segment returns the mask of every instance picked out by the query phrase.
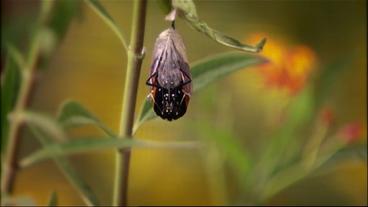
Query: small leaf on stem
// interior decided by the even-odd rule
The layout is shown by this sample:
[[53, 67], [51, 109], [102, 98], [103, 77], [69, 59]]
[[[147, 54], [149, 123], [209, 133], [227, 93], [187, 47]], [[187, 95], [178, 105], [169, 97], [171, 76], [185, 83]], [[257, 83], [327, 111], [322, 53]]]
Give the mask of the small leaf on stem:
[[97, 127], [107, 134], [107, 135], [111, 137], [116, 137], [115, 133], [102, 122], [93, 114], [87, 110], [84, 106], [74, 101], [65, 101], [61, 106], [59, 110], [58, 117], [58, 122], [62, 124], [65, 127], [72, 127], [89, 124], [95, 125]]
[[67, 138], [63, 130], [59, 124], [52, 118], [42, 114], [34, 112], [28, 111], [22, 111], [20, 112], [15, 112], [11, 114], [10, 115], [10, 120], [16, 119], [21, 122], [24, 122], [28, 124], [31, 124], [36, 127], [40, 129], [44, 132], [50, 135], [50, 137], [56, 140], [57, 141], [65, 141]]
[[193, 28], [202, 33], [206, 35], [215, 41], [223, 45], [236, 49], [243, 51], [256, 53], [262, 50], [266, 42], [265, 38], [262, 39], [254, 46], [244, 44], [233, 38], [223, 34], [220, 32], [209, 27], [204, 21], [200, 20], [197, 14], [195, 5], [192, 0], [172, 0], [172, 7], [180, 11], [181, 11], [182, 15], [185, 19]]

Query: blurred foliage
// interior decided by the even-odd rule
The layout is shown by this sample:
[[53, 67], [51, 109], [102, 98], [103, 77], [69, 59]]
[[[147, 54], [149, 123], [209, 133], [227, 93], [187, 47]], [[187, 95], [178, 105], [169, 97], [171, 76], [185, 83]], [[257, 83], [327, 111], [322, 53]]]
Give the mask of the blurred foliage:
[[4, 70], [4, 74], [2, 75], [1, 84], [1, 154], [3, 151], [4, 147], [7, 143], [6, 138], [8, 135], [9, 122], [7, 121], [7, 117], [9, 113], [12, 109], [15, 103], [16, 99], [16, 94], [18, 93], [20, 74], [19, 69], [11, 58], [8, 57], [6, 61], [5, 69]]
[[48, 206], [57, 206], [57, 194], [54, 192], [52, 192], [49, 199]]
[[[18, 2], [2, 2], [2, 6], [11, 9], [2, 22], [2, 57], [6, 61], [1, 76], [1, 136], [2, 160], [9, 126], [8, 117], [17, 116], [26, 123], [32, 134], [24, 133], [22, 138], [36, 137], [42, 147], [36, 146], [28, 139], [22, 140], [33, 153], [24, 154], [20, 163], [23, 167], [14, 197], [2, 198], [2, 204], [12, 202], [25, 205], [33, 202], [17, 199], [17, 195], [33, 195], [37, 204], [52, 193], [48, 200], [49, 205], [81, 204], [74, 192], [59, 188], [53, 184], [66, 185], [49, 178], [42, 179], [39, 186], [31, 185], [43, 175], [53, 175], [48, 165], [40, 163], [33, 168], [25, 168], [50, 157], [87, 205], [110, 204], [111, 174], [111, 155], [80, 157], [68, 155], [99, 150], [133, 147], [132, 174], [130, 190], [131, 205], [155, 204], [217, 204], [229, 205], [250, 204], [289, 204], [298, 200], [297, 204], [309, 203], [318, 204], [328, 203], [345, 204], [341, 197], [342, 191], [332, 193], [322, 187], [315, 192], [327, 196], [323, 198], [318, 197], [302, 182], [319, 183], [313, 177], [336, 170], [343, 163], [363, 163], [364, 167], [348, 176], [342, 174], [346, 184], [333, 183], [331, 189], [362, 183], [362, 172], [366, 174], [367, 149], [366, 138], [366, 115], [354, 111], [367, 111], [353, 107], [365, 107], [366, 97], [362, 93], [350, 92], [362, 87], [362, 83], [355, 82], [355, 78], [366, 76], [366, 51], [361, 55], [362, 45], [366, 45], [366, 30], [361, 28], [367, 21], [359, 18], [366, 15], [366, 9], [340, 18], [341, 12], [351, 14], [354, 8], [367, 5], [362, 1], [341, 2], [335, 1], [292, 2], [282, 1], [277, 3], [248, 1], [242, 2], [211, 2], [174, 1], [173, 7], [184, 12], [182, 18], [196, 29], [222, 44], [248, 51], [256, 51], [263, 47], [265, 40], [253, 47], [243, 45], [238, 41], [214, 31], [198, 18], [197, 12], [212, 25], [236, 35], [259, 30], [272, 41], [279, 32], [285, 40], [277, 51], [270, 40], [265, 46], [265, 52], [258, 56], [236, 53], [225, 53], [207, 58], [192, 64], [194, 90], [202, 90], [193, 96], [188, 114], [180, 120], [170, 124], [159, 120], [145, 122], [155, 117], [149, 102], [144, 99], [146, 91], [138, 92], [142, 107], [135, 124], [138, 139], [131, 140], [117, 139], [114, 130], [120, 113], [115, 105], [121, 94], [121, 82], [124, 78], [121, 69], [121, 46], [95, 16], [96, 13], [109, 27], [126, 49], [127, 43], [122, 32], [127, 30], [131, 2], [58, 0], [53, 4], [44, 26], [33, 17], [43, 13], [39, 1], [29, 1], [23, 5]], [[39, 83], [31, 109], [9, 116], [13, 109], [22, 79], [21, 71], [33, 62], [38, 69], [45, 68], [50, 70], [36, 71], [36, 75], [42, 72], [45, 76]], [[177, 27], [182, 33], [188, 48], [190, 58], [199, 59], [209, 54], [224, 52], [205, 38], [196, 35], [177, 20]], [[169, 25], [163, 19], [170, 9], [168, 1], [149, 2], [147, 25], [147, 48], [151, 47], [156, 33]], [[354, 195], [346, 193], [346, 204], [367, 205], [366, 190], [357, 189]], [[318, 58], [318, 64], [309, 64], [312, 60], [300, 50], [288, 50], [286, 43], [301, 42]], [[332, 113], [338, 117], [321, 119], [321, 110], [332, 103], [334, 109]], [[279, 86], [285, 84], [295, 90], [293, 81], [301, 81], [294, 93], [285, 95]], [[333, 31], [325, 32], [326, 22], [336, 25], [341, 23], [349, 28], [328, 27]], [[55, 111], [59, 107], [57, 116], [46, 116], [36, 111]], [[86, 11], [83, 22], [75, 23], [75, 17]], [[302, 79], [292, 79], [295, 72], [301, 72]], [[266, 113], [273, 121], [269, 123], [265, 116], [267, 107], [272, 109]], [[316, 15], [312, 16], [304, 9], [309, 7]], [[302, 189], [298, 195], [287, 190]], [[225, 10], [235, 12], [228, 16], [222, 14]], [[271, 79], [277, 82], [276, 86], [266, 82]], [[357, 51], [345, 52], [358, 45]], [[328, 47], [324, 41], [331, 34]], [[179, 137], [190, 137], [190, 141], [184, 141]], [[79, 101], [63, 101], [71, 97]], [[43, 182], [47, 187], [47, 192], [41, 188]], [[149, 13], [159, 8], [161, 13]], [[18, 17], [17, 12], [28, 10]], [[160, 149], [154, 155], [151, 149]], [[148, 68], [148, 60], [142, 68]], [[150, 141], [146, 139], [157, 139], [162, 141]], [[32, 169], [40, 170], [31, 174]], [[240, 70], [247, 67], [253, 70]]]

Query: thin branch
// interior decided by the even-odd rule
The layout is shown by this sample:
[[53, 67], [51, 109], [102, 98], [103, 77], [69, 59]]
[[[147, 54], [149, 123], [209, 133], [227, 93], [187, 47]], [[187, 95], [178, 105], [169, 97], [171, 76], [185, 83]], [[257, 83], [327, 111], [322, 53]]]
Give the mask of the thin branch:
[[[147, 0], [134, 0], [133, 13], [131, 36], [131, 40], [128, 52], [127, 72], [126, 75], [121, 115], [120, 126], [121, 126], [119, 136], [122, 137], [131, 137], [132, 133], [137, 92], [140, 72], [142, 61], [144, 54], [143, 46], [145, 25], [146, 9]], [[116, 161], [115, 181], [113, 203], [114, 206], [127, 206], [127, 195], [129, 172], [130, 154], [131, 154], [130, 150], [121, 150], [117, 152]]]
[[[6, 149], [5, 163], [3, 176], [2, 178], [1, 191], [8, 194], [12, 193], [16, 174], [18, 167], [18, 155], [21, 131], [23, 127], [22, 126], [22, 120], [17, 117], [10, 120], [10, 123], [8, 143]], [[36, 61], [32, 61], [32, 63], [24, 70], [22, 70], [22, 77], [20, 85], [20, 88], [15, 107], [12, 113], [18, 114], [24, 110], [28, 104], [30, 99], [30, 94], [34, 84], [34, 73], [36, 65]]]
[[[2, 175], [1, 182], [1, 192], [7, 194], [11, 194], [13, 191], [14, 183], [16, 175], [18, 168], [18, 161], [20, 137], [21, 131], [23, 127], [22, 120], [15, 118], [10, 121], [9, 135], [4, 163], [4, 171]], [[21, 73], [21, 80], [19, 92], [17, 98], [14, 109], [12, 113], [16, 114], [24, 110], [27, 106], [30, 100], [31, 94], [32, 89], [34, 85], [34, 78], [40, 51], [40, 33], [36, 32], [32, 39], [27, 61], [25, 64], [25, 68], [22, 68]], [[46, 23], [53, 5], [54, 1], [43, 0], [41, 3], [41, 9], [40, 14], [37, 21], [37, 25], [38, 29], [42, 28]]]

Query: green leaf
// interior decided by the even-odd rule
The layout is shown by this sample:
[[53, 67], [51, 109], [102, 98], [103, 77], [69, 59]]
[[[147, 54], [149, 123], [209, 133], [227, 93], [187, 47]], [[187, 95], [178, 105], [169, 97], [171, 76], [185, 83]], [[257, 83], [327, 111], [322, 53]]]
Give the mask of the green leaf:
[[347, 58], [342, 58], [328, 65], [324, 68], [323, 69], [315, 84], [315, 94], [317, 107], [321, 105], [326, 98], [328, 98], [331, 93], [330, 93], [335, 84], [340, 84], [337, 80], [340, 76], [344, 70], [350, 69], [354, 69], [350, 67], [348, 67], [352, 65], [353, 57], [349, 57]]
[[73, 140], [63, 143], [56, 143], [47, 145], [42, 149], [35, 152], [23, 159], [19, 164], [23, 167], [27, 167], [38, 162], [49, 158], [75, 154], [80, 153], [86, 152], [90, 152], [96, 150], [101, 150], [115, 148], [124, 149], [133, 147], [140, 148], [164, 148], [175, 149], [179, 148], [190, 149], [200, 146], [198, 142], [192, 141], [178, 141], [164, 142], [143, 140], [123, 138], [118, 138], [82, 138]]
[[52, 31], [56, 34], [59, 40], [65, 35], [66, 31], [72, 20], [80, 11], [80, 1], [70, 0], [63, 0], [61, 1], [56, 1], [54, 5], [53, 11], [50, 16], [49, 26]]
[[267, 60], [259, 56], [250, 55], [236, 52], [227, 52], [204, 59], [194, 63], [191, 70], [193, 79], [193, 91], [197, 91], [209, 84], [234, 72], [243, 68], [253, 66], [267, 62]]
[[257, 186], [258, 191], [263, 188], [267, 181], [272, 175], [280, 166], [281, 162], [287, 163], [290, 160], [285, 160], [285, 153], [292, 144], [296, 142], [300, 135], [297, 134], [298, 130], [302, 127], [312, 118], [313, 106], [313, 94], [311, 88], [307, 87], [291, 101], [287, 107], [288, 108], [287, 115], [286, 119], [280, 128], [276, 130], [270, 140], [267, 144], [261, 156], [255, 169], [256, 174], [252, 174], [253, 178], [250, 178], [250, 182]]
[[264, 200], [270, 198], [279, 192], [307, 177], [318, 172], [322, 171], [327, 168], [331, 169], [332, 166], [342, 162], [343, 161], [359, 160], [366, 163], [367, 159], [367, 144], [354, 144], [356, 145], [346, 146], [345, 147], [338, 145], [339, 150], [333, 153], [327, 153], [327, 155], [320, 156], [317, 160], [312, 168], [306, 169], [302, 161], [281, 171], [272, 177], [268, 182], [266, 187], [262, 193], [262, 199]]
[[53, 191], [50, 196], [48, 203], [48, 206], [51, 206], [49, 207], [53, 206], [57, 206], [58, 200], [57, 195], [55, 191]]
[[247, 45], [242, 43], [237, 40], [209, 27], [206, 23], [198, 18], [196, 10], [195, 5], [192, 0], [172, 0], [173, 7], [177, 9], [183, 13], [185, 19], [193, 28], [202, 33], [203, 33], [215, 41], [223, 45], [240, 50], [248, 52], [260, 52], [263, 48], [267, 40], [264, 38], [258, 43], [254, 46]]
[[108, 12], [98, 0], [85, 0], [86, 3], [92, 8], [94, 12], [98, 14], [102, 19], [110, 28], [115, 34], [119, 39], [122, 44], [126, 50], [127, 52], [128, 50], [128, 48], [126, 38], [124, 38], [124, 36], [121, 30], [115, 22], [114, 20]]
[[[229, 52], [207, 58], [195, 63], [191, 66], [192, 70], [193, 92], [197, 91], [209, 84], [238, 70], [266, 62], [266, 59], [259, 56], [255, 56], [241, 53]], [[155, 113], [153, 112], [151, 104], [149, 100], [145, 100], [143, 105], [139, 116], [134, 126], [134, 133], [141, 124], [147, 121], [156, 117]]]
[[157, 0], [156, 3], [157, 1], [158, 5], [162, 11], [166, 14], [167, 14], [171, 11], [172, 7], [171, 4], [171, 0]]
[[62, 124], [65, 127], [73, 127], [81, 125], [91, 124], [96, 126], [108, 135], [108, 136], [112, 137], [116, 137], [116, 136], [113, 131], [109, 128], [94, 115], [86, 109], [80, 104], [76, 102], [72, 101], [65, 101], [61, 106], [59, 110], [58, 117], [58, 122]]
[[27, 124], [31, 124], [46, 133], [52, 138], [56, 140], [57, 141], [65, 141], [67, 138], [63, 130], [59, 124], [52, 118], [46, 115], [29, 111], [24, 111], [20, 112], [16, 112], [11, 114], [10, 119], [15, 118], [13, 119], [18, 119], [19, 121], [27, 123]]
[[181, 11], [186, 15], [193, 16], [191, 17], [197, 18], [199, 18], [198, 17], [195, 5], [193, 1], [191, 0], [172, 0], [172, 6], [176, 9], [180, 10]]
[[219, 149], [223, 152], [230, 164], [235, 170], [235, 172], [239, 173], [240, 182], [242, 187], [245, 187], [246, 182], [246, 178], [248, 175], [252, 164], [246, 149], [245, 150], [233, 134], [231, 130], [215, 128], [206, 122], [202, 122], [193, 124], [193, 128], [196, 128], [196, 131], [200, 133], [204, 137], [211, 141], [215, 142]]
[[[97, 206], [99, 203], [97, 197], [88, 184], [79, 175], [74, 169], [68, 160], [64, 157], [60, 157], [52, 155], [50, 155], [53, 160], [64, 175], [70, 183], [76, 190], [80, 195], [85, 203], [89, 206]], [[32, 132], [38, 140], [43, 146], [44, 147], [46, 147], [52, 144], [51, 140], [46, 137], [45, 134], [36, 127], [31, 124], [29, 125], [28, 125]]]
[[20, 51], [17, 48], [10, 44], [8, 44], [7, 50], [9, 54], [9, 55], [12, 59], [20, 71], [25, 69], [27, 66], [24, 58]]
[[20, 70], [18, 69], [16, 64], [13, 59], [9, 56], [6, 57], [4, 71], [1, 78], [1, 114], [0, 112], [1, 118], [1, 151], [2, 153], [7, 143], [9, 124], [8, 115], [13, 109], [16, 102], [17, 97], [20, 84], [21, 76]]
[[274, 176], [268, 181], [266, 186], [263, 190], [261, 194], [262, 195], [259, 195], [261, 200], [266, 200], [270, 198], [281, 191], [294, 184], [307, 176], [310, 172], [309, 170], [305, 170], [301, 164], [297, 164], [289, 167]]
[[342, 148], [339, 150], [328, 159], [321, 167], [326, 168], [324, 167], [329, 167], [336, 164], [342, 162], [340, 161], [359, 160], [365, 162], [367, 161], [367, 144], [353, 144]]

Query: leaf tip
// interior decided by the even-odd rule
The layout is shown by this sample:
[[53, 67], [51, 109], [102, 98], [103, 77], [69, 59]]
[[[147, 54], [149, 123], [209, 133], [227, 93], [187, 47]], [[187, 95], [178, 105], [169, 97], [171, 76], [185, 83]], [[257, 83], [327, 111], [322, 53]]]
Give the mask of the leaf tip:
[[262, 51], [264, 47], [265, 43], [266, 45], [267, 38], [263, 38], [256, 46], [256, 51], [257, 53]]

